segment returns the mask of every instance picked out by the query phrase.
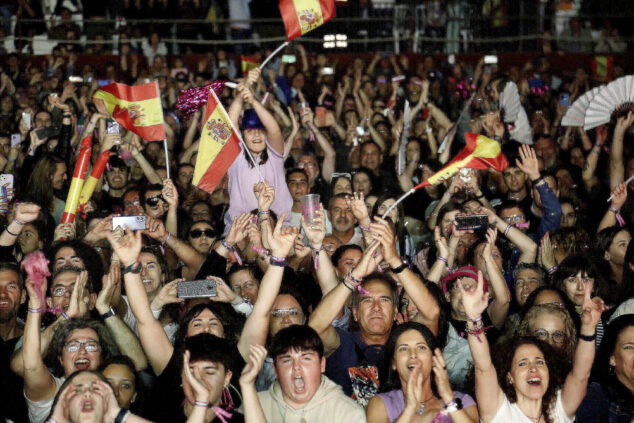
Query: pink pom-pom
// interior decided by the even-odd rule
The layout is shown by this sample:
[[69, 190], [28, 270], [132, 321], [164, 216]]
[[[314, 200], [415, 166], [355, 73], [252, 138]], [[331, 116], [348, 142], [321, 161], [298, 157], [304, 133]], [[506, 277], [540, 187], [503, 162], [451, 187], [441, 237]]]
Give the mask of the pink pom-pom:
[[21, 263], [21, 269], [27, 273], [28, 277], [33, 283], [34, 288], [38, 294], [40, 302], [44, 312], [46, 311], [46, 301], [41, 291], [41, 287], [45, 279], [51, 275], [48, 268], [49, 263], [42, 251], [36, 250], [25, 257]]
[[192, 88], [185, 90], [181, 90], [177, 98], [176, 109], [181, 116], [185, 119], [189, 118], [194, 113], [207, 103], [210, 89], [213, 89], [217, 96], [221, 95], [224, 87], [225, 81], [221, 80], [217, 80], [206, 86]]

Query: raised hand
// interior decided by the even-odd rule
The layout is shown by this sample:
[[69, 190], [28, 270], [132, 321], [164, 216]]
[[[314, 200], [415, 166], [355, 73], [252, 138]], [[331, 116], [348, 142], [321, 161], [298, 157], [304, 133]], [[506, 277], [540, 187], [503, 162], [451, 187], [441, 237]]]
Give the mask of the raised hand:
[[345, 200], [348, 207], [349, 206], [354, 216], [360, 224], [364, 224], [364, 221], [369, 223], [369, 214], [367, 206], [365, 202], [364, 194], [361, 192], [355, 192], [352, 196], [348, 196]]
[[520, 158], [516, 159], [517, 167], [525, 173], [529, 177], [531, 181], [537, 180], [540, 176], [538, 161], [534, 148], [524, 144], [519, 149]]
[[70, 382], [59, 394], [53, 410], [51, 415], [51, 419], [59, 423], [65, 423], [70, 421], [70, 409], [69, 405], [70, 401], [77, 393], [77, 389], [75, 385]]
[[266, 211], [270, 210], [270, 208], [275, 198], [275, 189], [266, 181], [260, 182], [254, 185], [254, 191], [256, 198], [258, 201], [258, 211]]
[[254, 216], [249, 213], [244, 213], [239, 216], [233, 220], [231, 227], [228, 234], [225, 239], [229, 245], [234, 246], [245, 238], [247, 234], [247, 227], [251, 222]]
[[103, 276], [102, 281], [102, 288], [97, 297], [96, 304], [96, 308], [99, 313], [103, 314], [109, 311], [118, 281], [115, 279], [115, 275], [111, 272], [109, 272]]
[[479, 318], [488, 306], [489, 300], [489, 293], [484, 291], [483, 275], [481, 271], [478, 272], [477, 286], [473, 290], [466, 291], [459, 279], [456, 283], [462, 294], [462, 302], [466, 315], [471, 319], [475, 319]]
[[630, 112], [628, 112], [627, 116], [623, 116], [617, 119], [617, 122], [614, 131], [615, 135], [619, 135], [622, 136], [627, 129], [634, 123], [634, 114], [631, 110]]
[[625, 182], [621, 182], [611, 193], [612, 198], [611, 202], [611, 206], [618, 210], [620, 210], [624, 204], [627, 198], [627, 185]]
[[457, 175], [452, 178], [448, 188], [447, 190], [451, 195], [455, 195], [460, 190], [464, 189], [464, 181]]
[[585, 283], [584, 300], [582, 308], [581, 323], [581, 333], [585, 335], [592, 335], [595, 331], [602, 314], [607, 308], [601, 298], [597, 297], [591, 298], [591, 295], [593, 287], [593, 283]]
[[255, 344], [251, 344], [249, 348], [249, 359], [240, 377], [239, 381], [242, 386], [253, 384], [256, 380], [257, 376], [261, 369], [264, 361], [267, 355], [267, 350], [263, 346]]
[[137, 262], [142, 246], [142, 231], [132, 231], [126, 227], [125, 233], [119, 228], [114, 232], [107, 232], [107, 238], [111, 245], [114, 251], [120, 259], [123, 265], [126, 267]]
[[381, 245], [378, 241], [372, 241], [364, 251], [361, 259], [357, 265], [352, 271], [352, 275], [355, 279], [360, 280], [368, 275], [373, 272], [376, 267], [375, 257], [375, 253]]
[[176, 208], [178, 205], [178, 192], [176, 188], [171, 179], [165, 179], [163, 182], [162, 195], [165, 200], [171, 208]]
[[163, 243], [167, 238], [168, 233], [163, 222], [159, 219], [153, 218], [149, 216], [146, 216], [146, 229], [141, 231], [144, 234], [150, 237]]
[[374, 217], [375, 222], [370, 224], [370, 238], [375, 240], [381, 244], [381, 252], [385, 260], [391, 265], [397, 261], [400, 262], [396, 247], [396, 236], [390, 224], [385, 220], [377, 216]]
[[251, 69], [248, 73], [246, 81], [249, 85], [249, 86], [254, 83], [258, 81], [258, 80], [261, 76], [261, 70], [257, 67], [252, 69]]
[[179, 282], [185, 281], [184, 277], [172, 281], [164, 285], [159, 291], [155, 297], [152, 301], [151, 306], [152, 311], [158, 311], [162, 309], [165, 305], [175, 303], [183, 303], [184, 299], [179, 298], [177, 289]]
[[434, 240], [437, 252], [437, 256], [447, 259], [449, 252], [447, 241], [445, 237], [441, 236], [441, 231], [439, 226], [434, 227]]
[[223, 279], [215, 276], [207, 276], [206, 279], [209, 280], [214, 280], [216, 283], [216, 297], [211, 297], [210, 300], [217, 302], [232, 303], [237, 300], [239, 300], [239, 298], [231, 288]]
[[42, 302], [46, 296], [47, 284], [47, 279], [45, 278], [42, 279], [42, 283], [38, 288], [31, 279], [27, 278], [25, 282], [25, 286], [27, 290], [28, 296], [28, 308], [38, 309], [43, 307], [44, 305]]
[[411, 410], [418, 410], [422, 401], [423, 401], [422, 395], [423, 375], [421, 363], [417, 363], [411, 371], [408, 379], [407, 384], [405, 395], [405, 407]]
[[61, 223], [55, 228], [54, 235], [54, 240], [56, 241], [62, 239], [75, 239], [75, 222], [69, 222], [67, 223]]
[[92, 387], [95, 394], [99, 395], [103, 399], [104, 415], [104, 422], [114, 422], [121, 410], [121, 408], [118, 403], [116, 397], [112, 388], [109, 384], [101, 380], [97, 380], [92, 383]]
[[40, 206], [33, 203], [19, 202], [15, 210], [15, 219], [19, 220], [22, 223], [28, 223], [33, 221], [37, 219], [39, 215], [40, 210]]
[[198, 368], [194, 366], [193, 369], [190, 369], [190, 353], [187, 349], [184, 354], [183, 361], [183, 371], [185, 375], [187, 381], [191, 387], [193, 389], [196, 401], [209, 402], [209, 398], [210, 392], [206, 385], [201, 376]]
[[283, 222], [286, 214], [282, 214], [279, 218], [272, 235], [270, 231], [266, 231], [267, 240], [271, 250], [272, 255], [279, 258], [287, 256], [291, 248], [293, 247], [295, 239], [299, 233], [298, 228], [290, 227], [284, 227]]
[[546, 233], [540, 242], [540, 260], [543, 267], [547, 270], [553, 268], [556, 264], [553, 248], [550, 240], [549, 233]]
[[318, 249], [322, 246], [326, 233], [326, 223], [325, 214], [323, 208], [323, 204], [320, 203], [319, 209], [315, 211], [313, 220], [310, 224], [306, 222], [302, 215], [301, 224], [312, 249]]
[[442, 352], [439, 348], [435, 348], [432, 360], [432, 370], [434, 374], [438, 394], [445, 404], [451, 402], [454, 398], [453, 390], [450, 384], [445, 361]]
[[89, 294], [85, 288], [88, 278], [88, 274], [86, 270], [82, 270], [78, 275], [74, 286], [71, 295], [68, 307], [66, 312], [69, 317], [74, 318], [85, 316], [88, 310]]
[[497, 228], [488, 228], [486, 234], [486, 239], [487, 241], [483, 250], [483, 256], [486, 262], [488, 260], [493, 260], [492, 251], [492, 246], [495, 244], [497, 236]]

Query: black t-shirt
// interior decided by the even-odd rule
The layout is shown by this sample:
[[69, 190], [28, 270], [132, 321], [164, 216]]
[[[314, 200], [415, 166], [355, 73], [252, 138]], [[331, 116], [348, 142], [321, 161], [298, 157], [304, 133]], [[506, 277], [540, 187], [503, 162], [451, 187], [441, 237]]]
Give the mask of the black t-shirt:
[[16, 422], [27, 422], [28, 418], [26, 404], [23, 394], [23, 379], [11, 371], [10, 366], [10, 358], [20, 337], [18, 337], [5, 341], [0, 338], [0, 382], [0, 398], [2, 398], [2, 403], [0, 406], [0, 423], [9, 420]]
[[[157, 378], [150, 398], [147, 404], [148, 406], [144, 416], [150, 420], [157, 423], [184, 423], [188, 420], [184, 413], [183, 403], [185, 397], [181, 385], [181, 376], [175, 358], [177, 354], [173, 354], [164, 370]], [[233, 409], [232, 417], [225, 420], [232, 423], [244, 423], [244, 416]], [[211, 423], [220, 422], [217, 416]], [[241, 405], [234, 400], [234, 404], [236, 408]], [[232, 399], [236, 396], [232, 394]]]

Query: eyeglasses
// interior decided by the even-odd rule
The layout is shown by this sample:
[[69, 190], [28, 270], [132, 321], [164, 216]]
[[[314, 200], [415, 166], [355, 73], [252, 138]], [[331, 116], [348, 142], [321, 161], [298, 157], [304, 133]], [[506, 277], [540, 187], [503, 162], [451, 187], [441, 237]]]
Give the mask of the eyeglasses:
[[521, 215], [513, 215], [502, 218], [508, 224], [522, 222], [525, 220], [525, 216]]
[[85, 351], [89, 353], [96, 352], [100, 351], [101, 347], [98, 341], [90, 340], [85, 342], [77, 341], [71, 341], [64, 344], [64, 350], [69, 353], [75, 353], [79, 351], [84, 346]]
[[167, 202], [166, 201], [161, 193], [157, 195], [153, 196], [146, 199], [146, 202], [149, 206], [154, 207], [158, 205], [159, 201]]
[[313, 168], [317, 167], [317, 164], [313, 162], [307, 161], [300, 161], [297, 163], [297, 167], [300, 168]]
[[232, 287], [232, 289], [234, 292], [239, 294], [242, 290], [249, 290], [254, 288], [258, 286], [257, 285], [254, 281], [247, 281], [240, 285], [237, 284]]
[[535, 287], [539, 285], [541, 281], [535, 278], [525, 280], [523, 279], [518, 279], [516, 282], [516, 287], [522, 287], [526, 286]]
[[331, 178], [333, 181], [340, 177], [344, 177], [350, 180], [352, 179], [352, 175], [351, 174], [346, 172], [346, 173], [333, 172]]
[[533, 332], [533, 336], [543, 341], [548, 342], [549, 338], [552, 339], [554, 344], [561, 344], [565, 342], [566, 336], [564, 332], [560, 331], [555, 331], [551, 333], [544, 329], [538, 329]]
[[138, 206], [140, 205], [140, 201], [138, 200], [134, 200], [136, 201], [125, 201], [124, 204], [125, 207]]
[[72, 286], [68, 288], [62, 286], [56, 288], [52, 290], [52, 295], [55, 297], [61, 297], [66, 295], [67, 293], [69, 297], [72, 292], [73, 288]]
[[286, 316], [291, 317], [295, 317], [299, 316], [300, 311], [296, 308], [282, 308], [284, 309], [280, 309], [272, 310], [270, 313], [273, 317], [278, 318], [282, 318]]
[[215, 232], [211, 229], [203, 229], [205, 230], [199, 229], [194, 229], [189, 232], [189, 234], [192, 239], [196, 239], [201, 237], [204, 234], [206, 238], [211, 238], [215, 236]]

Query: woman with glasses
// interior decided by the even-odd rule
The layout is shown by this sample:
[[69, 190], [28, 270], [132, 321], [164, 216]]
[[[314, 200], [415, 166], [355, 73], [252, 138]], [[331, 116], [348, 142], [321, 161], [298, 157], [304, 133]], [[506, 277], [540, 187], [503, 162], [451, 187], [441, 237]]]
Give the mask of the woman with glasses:
[[541, 340], [550, 344], [553, 348], [561, 353], [562, 357], [571, 363], [577, 340], [577, 336], [574, 322], [568, 312], [563, 308], [555, 304], [543, 304], [533, 306], [526, 314], [520, 325], [519, 332], [519, 336], [533, 336]]

